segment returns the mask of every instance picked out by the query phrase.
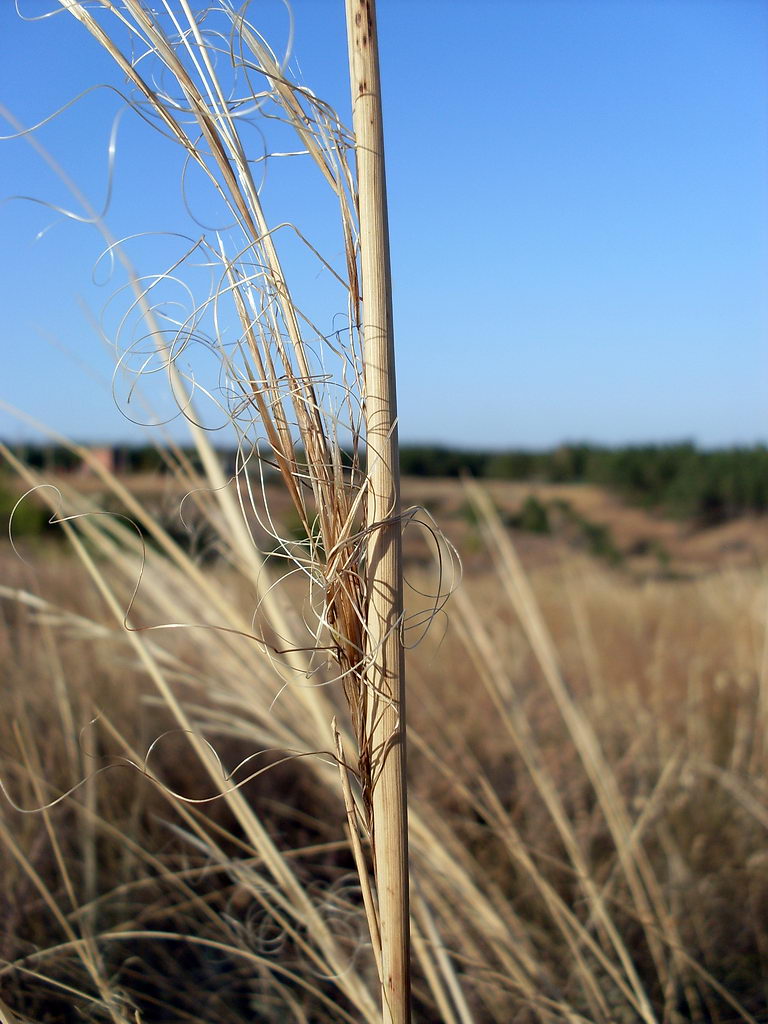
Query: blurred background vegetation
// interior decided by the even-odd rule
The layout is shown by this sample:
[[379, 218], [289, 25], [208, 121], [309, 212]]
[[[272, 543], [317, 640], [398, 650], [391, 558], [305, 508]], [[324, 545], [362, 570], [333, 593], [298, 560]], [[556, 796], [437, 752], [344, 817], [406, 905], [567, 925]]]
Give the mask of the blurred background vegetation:
[[[432, 478], [456, 478], [466, 474], [478, 478], [544, 483], [590, 483], [609, 488], [630, 503], [675, 518], [693, 520], [700, 526], [713, 526], [745, 514], [760, 514], [768, 511], [768, 448], [763, 445], [711, 450], [699, 449], [693, 442], [610, 447], [586, 443], [564, 444], [551, 450], [470, 450], [434, 445], [405, 445], [401, 452], [401, 469], [404, 476]], [[106, 451], [115, 470], [129, 474], [166, 472], [166, 456], [161, 448], [150, 446], [113, 445], [99, 450]], [[31, 467], [59, 472], [76, 472], [82, 461], [67, 447], [42, 444], [19, 444], [8, 446]], [[538, 532], [549, 532], [536, 509], [529, 509], [523, 527]], [[9, 496], [0, 497], [0, 513], [7, 522]], [[226, 462], [235, 467], [235, 452], [223, 453]], [[193, 466], [198, 469], [196, 454], [190, 450], [185, 453]]]

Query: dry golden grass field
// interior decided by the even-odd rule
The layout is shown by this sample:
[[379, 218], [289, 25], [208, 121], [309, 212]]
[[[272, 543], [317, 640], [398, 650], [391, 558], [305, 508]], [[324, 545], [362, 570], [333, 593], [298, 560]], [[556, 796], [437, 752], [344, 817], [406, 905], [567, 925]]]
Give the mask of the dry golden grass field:
[[[720, 1022], [768, 1020], [768, 874], [765, 723], [768, 523], [743, 519], [706, 532], [633, 509], [598, 488], [490, 483], [486, 493], [454, 481], [406, 479], [403, 503], [424, 505], [462, 554], [464, 580], [421, 638], [438, 571], [428, 533], [412, 525], [406, 532], [409, 760], [415, 1021], [422, 1022]], [[330, 718], [344, 703], [337, 684], [323, 685], [322, 671], [287, 673], [258, 639], [266, 573], [277, 579], [276, 556], [249, 568], [229, 555], [235, 544], [205, 492], [184, 501], [187, 530], [177, 520], [182, 487], [163, 478], [119, 480], [139, 503], [127, 510], [147, 539], [115, 514], [68, 521], [69, 543], [49, 534], [0, 551], [0, 625], [5, 707], [0, 726], [3, 796], [0, 822], [0, 1020], [45, 1022], [86, 1020], [132, 1022], [365, 1021], [377, 1018], [374, 970], [331, 746]], [[118, 508], [128, 497], [94, 477], [60, 479], [66, 514]], [[509, 527], [531, 492], [550, 512], [549, 534]], [[296, 577], [273, 592], [285, 614], [310, 600]], [[596, 546], [575, 524], [607, 525]], [[290, 517], [275, 493], [273, 515]]]
[[[50, 174], [48, 195], [32, 195], [24, 174], [8, 198], [93, 233], [92, 260], [67, 242], [30, 266], [13, 335], [34, 389], [52, 429], [0, 402], [44, 443], [0, 448], [0, 664], [0, 1024], [768, 1024], [768, 576], [768, 517], [733, 518], [739, 510], [768, 510], [766, 446], [700, 452], [692, 442], [612, 448], [568, 443], [551, 452], [453, 452], [431, 444], [400, 450], [383, 120], [374, 0], [346, 0], [345, 120], [300, 76], [290, 9], [281, 42], [270, 43], [241, 3], [60, 0], [57, 8], [111, 66], [72, 98], [65, 80], [81, 60], [77, 42], [46, 51], [64, 55], [61, 100], [23, 125], [7, 110], [6, 143], [29, 143]], [[414, 263], [410, 346], [422, 358], [431, 335], [437, 346], [412, 384], [431, 389], [451, 420], [457, 404], [439, 382], [448, 368], [463, 398], [516, 366], [499, 415], [521, 381], [547, 380], [525, 347], [551, 331], [497, 330], [509, 303], [544, 325], [535, 264], [475, 295], [466, 267], [486, 279], [495, 254], [473, 239], [485, 217], [460, 214], [454, 148], [482, 150], [474, 112], [504, 104], [517, 165], [547, 168], [538, 140], [572, 141], [576, 167], [587, 136], [541, 127], [527, 87], [483, 88], [482, 66], [461, 43], [449, 77], [434, 79], [450, 121], [440, 162], [449, 200], [434, 202], [459, 278], [446, 303], [431, 299], [422, 272], [445, 245], [421, 222], [422, 190], [399, 231], [427, 245]], [[39, 328], [91, 375], [99, 375], [49, 278], [87, 264], [104, 305], [77, 302], [112, 362], [111, 396], [135, 433], [151, 426], [155, 446], [89, 448], [64, 440], [53, 394], [74, 405], [88, 435], [103, 433], [89, 395], [27, 349], [27, 314], [47, 305], [54, 329]], [[614, 340], [645, 338], [678, 363], [677, 326], [613, 330], [600, 271], [597, 333], [565, 299], [569, 338], [584, 338], [583, 374], [608, 365], [615, 383]], [[430, 77], [397, 46], [409, 103], [432, 128], [440, 122], [411, 84]], [[93, 201], [45, 145], [59, 133], [102, 203]], [[461, 304], [471, 314], [454, 359], [439, 320]], [[525, 262], [526, 240], [494, 213], [505, 253]], [[590, 403], [569, 363], [550, 353], [578, 410]], [[619, 492], [652, 506], [722, 524], [711, 529], [622, 503]], [[594, 480], [616, 488], [500, 482], [492, 476]], [[471, 467], [479, 479], [403, 479], [402, 467], [426, 473]], [[86, 108], [79, 122], [53, 123], [98, 93], [118, 108]], [[112, 191], [133, 167], [139, 189], [112, 205]], [[632, 237], [621, 217], [622, 238], [594, 247], [616, 259]], [[501, 200], [536, 208], [506, 176]], [[471, 96], [472, 122], [454, 117], [452, 97]], [[668, 269], [689, 261], [677, 227]], [[35, 244], [55, 225], [22, 220]], [[170, 163], [135, 129], [175, 149]], [[121, 474], [116, 467], [158, 466], [156, 476]], [[646, 287], [632, 277], [632, 295], [655, 294], [661, 279]], [[648, 405], [642, 432], [664, 430]], [[429, 139], [418, 129], [403, 167]], [[54, 11], [22, 13], [21, 17], [48, 24]], [[505, 437], [476, 418], [472, 433]], [[727, 321], [728, 352], [743, 328]], [[447, 432], [474, 417], [469, 402]], [[167, 166], [180, 205], [163, 190]], [[33, 246], [10, 244], [20, 263]], [[577, 261], [590, 258], [578, 230]], [[543, 383], [537, 415], [552, 401]], [[535, 150], [519, 128], [535, 126]], [[576, 294], [566, 255], [567, 295]]]

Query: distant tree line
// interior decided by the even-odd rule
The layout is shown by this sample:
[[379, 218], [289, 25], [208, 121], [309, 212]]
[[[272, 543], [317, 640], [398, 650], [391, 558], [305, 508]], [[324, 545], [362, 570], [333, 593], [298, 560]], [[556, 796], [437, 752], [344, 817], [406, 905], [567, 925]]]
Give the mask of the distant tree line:
[[[744, 513], [768, 512], [768, 449], [764, 445], [703, 451], [690, 442], [670, 444], [610, 447], [588, 444], [566, 444], [547, 451], [514, 450], [498, 451], [466, 450], [434, 445], [404, 445], [401, 452], [401, 470], [404, 475], [428, 477], [458, 477], [466, 473], [478, 478], [554, 483], [594, 483], [610, 488], [632, 502], [678, 517], [694, 518], [703, 523], [714, 524]], [[124, 473], [168, 473], [167, 454], [155, 446], [113, 445], [108, 448], [114, 470]], [[19, 444], [9, 446], [27, 463], [39, 469], [67, 472], [76, 471], [82, 464], [77, 455], [61, 445]], [[220, 452], [230, 473], [236, 464], [234, 451]], [[199, 469], [197, 454], [191, 449], [182, 449], [193, 469]]]
[[401, 467], [403, 474], [429, 476], [459, 476], [466, 471], [477, 477], [552, 483], [595, 483], [617, 491], [630, 502], [683, 518], [693, 518], [705, 524], [714, 524], [745, 513], [763, 513], [768, 511], [768, 449], [765, 445], [701, 451], [692, 442], [670, 444], [625, 446], [613, 448], [587, 444], [570, 444], [546, 451], [511, 450], [500, 452], [465, 451], [431, 446], [407, 446], [402, 450]]
[[[146, 445], [112, 444], [114, 445], [82, 445], [94, 452], [109, 452], [112, 467], [117, 472], [132, 474], [139, 473], [161, 473], [170, 472], [168, 456], [164, 450], [156, 446]], [[7, 444], [7, 447], [25, 463], [35, 469], [67, 473], [83, 468], [83, 462], [79, 455], [68, 447], [52, 444], [23, 443], [21, 444]], [[183, 453], [196, 470], [201, 470], [201, 466], [195, 450], [182, 448]]]

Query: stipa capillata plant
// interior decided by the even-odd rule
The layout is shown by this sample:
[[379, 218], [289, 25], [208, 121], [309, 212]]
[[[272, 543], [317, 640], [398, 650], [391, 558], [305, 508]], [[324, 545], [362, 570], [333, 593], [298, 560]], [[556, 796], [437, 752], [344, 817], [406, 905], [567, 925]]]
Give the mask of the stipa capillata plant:
[[[239, 542], [225, 554], [232, 563], [245, 556], [260, 599], [251, 632], [287, 687], [298, 678], [311, 686], [337, 684], [346, 698], [349, 728], [324, 718], [341, 769], [342, 787], [383, 999], [384, 1020], [407, 1021], [410, 1013], [408, 863], [405, 767], [403, 607], [401, 533], [405, 520], [400, 506], [391, 296], [375, 10], [372, 0], [348, 0], [347, 16], [354, 136], [329, 105], [291, 79], [287, 67], [250, 22], [247, 11], [223, 0], [196, 11], [186, 0], [162, 3], [59, 0], [112, 57], [127, 80], [132, 110], [184, 150], [184, 199], [191, 179], [204, 182], [223, 223], [188, 241], [166, 271], [144, 278], [132, 271], [113, 308], [119, 309], [114, 336], [122, 375], [163, 373], [194, 434], [211, 482], [223, 490], [212, 450], [202, 436], [200, 401], [221, 411], [237, 437], [235, 486], [216, 500]], [[262, 190], [265, 169], [280, 155], [309, 162], [333, 203], [339, 260], [326, 259], [298, 225], [269, 217]], [[248, 534], [255, 523], [278, 543], [273, 553], [309, 585], [303, 616], [290, 612], [276, 595], [276, 579]], [[297, 296], [289, 270], [303, 260], [320, 269], [343, 308], [327, 327]], [[279, 480], [296, 517], [302, 540], [286, 537], [270, 511], [266, 478]], [[220, 377], [215, 387], [201, 380], [193, 368], [198, 348], [217, 356]], [[202, 298], [188, 282], [203, 266], [212, 283]], [[371, 846], [372, 887], [360, 837]], [[256, 131], [264, 144], [256, 157], [251, 146]], [[310, 701], [315, 716], [321, 719], [328, 709]], [[197, 751], [204, 760], [213, 755], [202, 744]], [[233, 522], [236, 501], [242, 516], [239, 526]], [[110, 240], [109, 257], [121, 250]]]

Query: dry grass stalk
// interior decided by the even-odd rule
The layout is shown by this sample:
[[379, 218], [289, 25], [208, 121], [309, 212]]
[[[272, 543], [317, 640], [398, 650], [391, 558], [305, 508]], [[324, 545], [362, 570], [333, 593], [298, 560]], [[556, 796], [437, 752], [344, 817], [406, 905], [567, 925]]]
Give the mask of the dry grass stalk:
[[403, 603], [398, 441], [391, 286], [383, 130], [375, 0], [347, 0], [346, 6], [357, 167], [360, 232], [359, 236], [365, 378], [365, 408], [368, 461], [367, 639], [369, 654], [369, 729], [373, 749], [380, 765], [373, 790], [373, 837], [382, 949], [384, 1020], [402, 1024], [410, 1020], [410, 974], [404, 651], [400, 635]]
[[[370, 4], [350, 12], [355, 121], [359, 131], [357, 183], [346, 161], [351, 142], [331, 109], [287, 80], [283, 68], [241, 12], [223, 0], [202, 14], [182, 0], [153, 11], [141, 0], [87, 5], [76, 0], [60, 0], [61, 5], [87, 28], [117, 64], [165, 134], [180, 144], [227, 206], [241, 242], [202, 243], [210, 260], [221, 263], [222, 286], [202, 308], [212, 307], [217, 325], [220, 307], [230, 302], [241, 329], [233, 354], [222, 352], [222, 362], [238, 401], [232, 421], [239, 430], [238, 409], [259, 422], [268, 450], [267, 460], [278, 470], [308, 540], [305, 552], [285, 549], [321, 595], [312, 642], [267, 643], [292, 671], [317, 671], [317, 653], [332, 662], [347, 699], [357, 750], [357, 768], [365, 825], [371, 841], [382, 927], [385, 1014], [406, 1021], [409, 1007], [408, 885], [401, 639], [402, 600], [397, 432], [392, 359], [391, 308], [380, 122], [369, 128], [371, 106], [379, 108], [374, 17]], [[274, 104], [283, 123], [291, 128], [337, 199], [346, 259], [344, 274], [321, 262], [345, 288], [350, 324], [348, 345], [342, 353], [342, 386], [364, 407], [368, 471], [361, 464], [362, 425], [349, 397], [345, 399], [352, 445], [351, 462], [342, 450], [336, 410], [325, 403], [310, 343], [325, 345], [324, 336], [298, 307], [287, 281], [274, 226], [268, 223], [238, 124], [241, 113], [216, 65], [224, 54], [246, 70], [249, 84], [258, 77], [265, 90], [256, 99]], [[282, 638], [291, 630], [273, 603], [271, 582], [235, 519], [232, 499], [222, 499], [222, 510], [239, 556], [249, 566], [271, 625]], [[155, 283], [140, 291], [133, 303], [168, 370], [172, 390], [183, 406], [189, 400], [162, 330], [158, 330], [150, 293]], [[179, 91], [176, 97], [158, 88], [144, 68], [149, 54]], [[249, 462], [262, 458], [260, 446], [247, 448], [247, 423], [239, 473], [250, 496]], [[140, 61], [129, 58], [112, 31], [128, 31], [143, 52]], [[220, 33], [209, 29], [205, 18], [212, 13], [230, 23], [229, 53]], [[210, 480], [216, 481], [217, 468], [209, 446], [198, 445]], [[195, 311], [176, 337], [193, 336], [199, 311]]]

